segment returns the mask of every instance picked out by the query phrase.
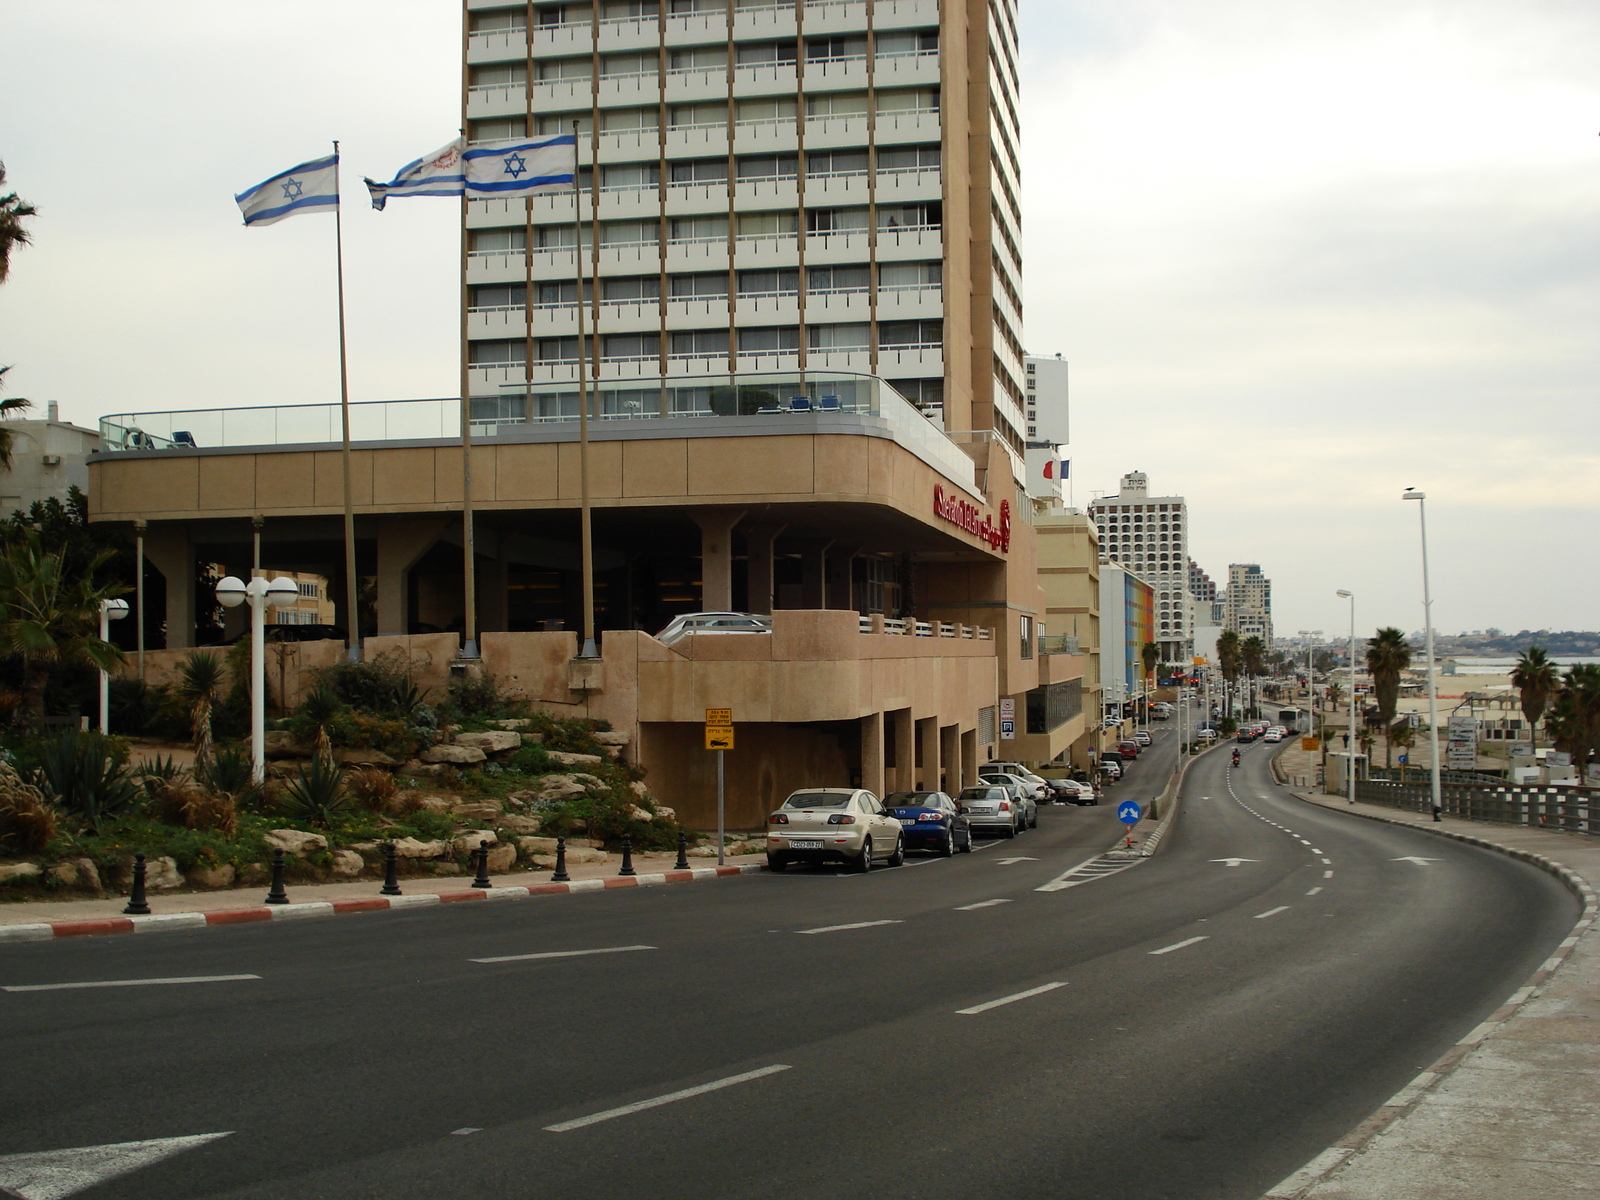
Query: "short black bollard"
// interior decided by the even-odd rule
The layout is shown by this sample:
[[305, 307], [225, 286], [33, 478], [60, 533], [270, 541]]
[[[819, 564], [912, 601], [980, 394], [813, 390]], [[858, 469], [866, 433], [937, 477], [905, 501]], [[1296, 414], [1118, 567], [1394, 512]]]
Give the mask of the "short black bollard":
[[132, 887], [128, 904], [123, 911], [124, 915], [150, 915], [151, 911], [146, 898], [146, 856], [142, 853], [135, 853]]
[[566, 840], [564, 836], [557, 836], [557, 842], [555, 870], [552, 878], [553, 883], [571, 881], [566, 868]]
[[386, 842], [383, 846], [383, 850], [385, 862], [385, 878], [380, 894], [387, 896], [402, 895], [398, 882], [398, 857], [394, 842]]
[[622, 840], [622, 862], [619, 876], [633, 876], [637, 874], [632, 864], [631, 854], [632, 850], [631, 836], [625, 834]]
[[677, 846], [678, 852], [676, 861], [674, 865], [674, 870], [686, 870], [690, 868], [687, 858], [687, 840], [686, 833], [681, 830], [678, 835]]
[[487, 889], [493, 886], [488, 876], [488, 840], [480, 841], [479, 848], [473, 852], [477, 867], [475, 876], [470, 886], [475, 889]]
[[281, 848], [275, 850], [272, 867], [271, 887], [265, 900], [266, 904], [276, 905], [290, 903], [284, 885], [285, 853]]

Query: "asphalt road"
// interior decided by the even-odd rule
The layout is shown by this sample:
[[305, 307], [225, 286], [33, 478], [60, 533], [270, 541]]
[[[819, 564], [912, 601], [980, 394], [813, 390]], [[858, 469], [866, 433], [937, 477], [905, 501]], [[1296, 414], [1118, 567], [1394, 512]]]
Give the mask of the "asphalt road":
[[[825, 870], [549, 899], [0, 948], [0, 987], [250, 974], [234, 981], [0, 992], [7, 1087], [0, 1141], [0, 1184], [18, 1189], [19, 1153], [227, 1132], [83, 1192], [98, 1198], [386, 1198], [683, 1196], [1216, 1198], [1251, 1200], [1355, 1124], [1496, 1007], [1568, 931], [1577, 905], [1554, 880], [1528, 866], [1467, 846], [1307, 807], [1273, 785], [1259, 744], [1234, 771], [1220, 749], [1191, 769], [1182, 814], [1154, 859], [1078, 887], [1038, 891], [1116, 836], [1113, 808], [1044, 807], [1039, 829], [952, 859], [912, 858], [906, 867], [856, 876]], [[1108, 798], [1119, 800], [1164, 783], [1172, 746], [1142, 759]], [[483, 963], [473, 960], [598, 949], [610, 952]], [[711, 1084], [724, 1085], [652, 1106], [615, 1111]]]

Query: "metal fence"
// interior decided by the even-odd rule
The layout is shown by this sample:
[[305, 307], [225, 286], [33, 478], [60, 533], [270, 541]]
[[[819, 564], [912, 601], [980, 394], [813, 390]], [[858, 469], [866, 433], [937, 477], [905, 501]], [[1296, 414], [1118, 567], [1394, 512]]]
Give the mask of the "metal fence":
[[[1585, 788], [1542, 786], [1488, 786], [1444, 783], [1441, 788], [1441, 806], [1444, 814], [1473, 820], [1538, 827], [1578, 833], [1600, 833], [1600, 790]], [[1431, 788], [1426, 778], [1417, 784], [1375, 780], [1357, 780], [1355, 797], [1363, 802], [1422, 813], [1431, 812]]]

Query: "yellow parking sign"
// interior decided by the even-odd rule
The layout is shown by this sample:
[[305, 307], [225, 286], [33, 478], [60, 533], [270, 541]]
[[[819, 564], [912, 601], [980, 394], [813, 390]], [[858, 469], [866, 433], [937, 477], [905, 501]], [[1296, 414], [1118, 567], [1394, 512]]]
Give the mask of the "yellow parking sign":
[[706, 708], [705, 713], [705, 725], [710, 726], [729, 726], [733, 724], [732, 708]]
[[733, 750], [735, 741], [734, 727], [730, 725], [712, 725], [708, 724], [705, 728], [705, 748], [709, 750]]

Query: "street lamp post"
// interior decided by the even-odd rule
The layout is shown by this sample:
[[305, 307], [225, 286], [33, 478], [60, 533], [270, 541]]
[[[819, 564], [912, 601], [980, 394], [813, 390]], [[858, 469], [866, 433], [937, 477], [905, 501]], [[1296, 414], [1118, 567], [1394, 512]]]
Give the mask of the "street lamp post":
[[217, 598], [225, 607], [234, 607], [247, 602], [251, 610], [251, 698], [252, 778], [258, 784], [265, 780], [265, 665], [264, 639], [265, 615], [267, 607], [282, 608], [295, 604], [299, 596], [299, 586], [293, 579], [281, 577], [269, 583], [265, 578], [254, 578], [247, 584], [236, 577], [229, 576], [219, 581], [216, 587]]
[[[99, 636], [102, 641], [109, 641], [109, 621], [126, 617], [130, 611], [128, 603], [121, 599], [102, 600], [99, 606]], [[102, 668], [99, 673], [99, 707], [100, 729], [102, 735], [109, 734], [109, 672]]]
[[1346, 735], [1347, 777], [1347, 786], [1349, 805], [1355, 804], [1355, 778], [1354, 747], [1356, 741], [1355, 714], [1356, 643], [1354, 593], [1340, 588], [1336, 593], [1340, 597], [1350, 601], [1349, 664], [1348, 730]]
[[1424, 595], [1425, 627], [1425, 645], [1429, 701], [1431, 809], [1434, 822], [1442, 822], [1442, 803], [1441, 766], [1439, 756], [1437, 697], [1429, 573], [1425, 513], [1425, 493], [1409, 487], [1403, 495], [1403, 499], [1417, 501], [1419, 505], [1419, 517]]

